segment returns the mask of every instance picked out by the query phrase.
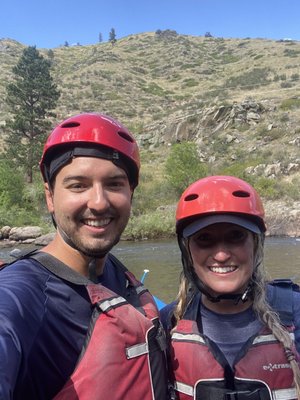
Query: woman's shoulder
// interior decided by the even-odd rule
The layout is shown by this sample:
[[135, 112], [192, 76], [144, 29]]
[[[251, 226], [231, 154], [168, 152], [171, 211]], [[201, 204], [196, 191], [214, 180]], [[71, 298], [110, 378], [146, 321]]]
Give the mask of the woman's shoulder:
[[164, 306], [160, 311], [160, 319], [162, 323], [165, 330], [167, 331], [170, 329], [171, 323], [171, 319], [175, 308], [177, 303], [178, 302], [174, 301]]
[[278, 312], [280, 317], [284, 323], [286, 318], [288, 320], [285, 322], [294, 321], [295, 323], [295, 320], [300, 321], [300, 289], [299, 285], [294, 282], [290, 279], [276, 279], [268, 284], [267, 289], [267, 297], [269, 303], [276, 312]]

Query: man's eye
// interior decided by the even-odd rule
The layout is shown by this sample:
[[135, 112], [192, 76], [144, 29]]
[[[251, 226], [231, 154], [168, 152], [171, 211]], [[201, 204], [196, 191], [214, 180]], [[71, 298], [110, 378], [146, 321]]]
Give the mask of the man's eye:
[[115, 181], [109, 182], [107, 186], [113, 189], [117, 189], [122, 188], [126, 185], [125, 184], [123, 180], [121, 181]]
[[67, 187], [67, 189], [75, 191], [79, 191], [84, 189], [85, 186], [81, 183], [72, 183], [74, 184], [69, 184]]

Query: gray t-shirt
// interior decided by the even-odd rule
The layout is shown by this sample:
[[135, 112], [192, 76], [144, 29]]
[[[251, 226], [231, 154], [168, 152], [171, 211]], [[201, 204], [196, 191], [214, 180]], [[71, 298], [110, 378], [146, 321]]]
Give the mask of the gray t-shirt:
[[261, 328], [262, 324], [255, 315], [251, 307], [242, 312], [234, 314], [219, 314], [212, 311], [207, 308], [201, 303], [201, 311], [203, 331], [204, 334], [217, 344], [231, 366], [233, 365], [236, 355], [249, 338], [258, 332]]

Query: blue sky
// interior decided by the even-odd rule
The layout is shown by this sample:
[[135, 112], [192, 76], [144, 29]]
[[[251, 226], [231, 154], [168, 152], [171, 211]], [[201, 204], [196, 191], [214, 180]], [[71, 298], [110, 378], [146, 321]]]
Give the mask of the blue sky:
[[0, 38], [10, 38], [29, 46], [34, 45], [38, 48], [54, 48], [63, 45], [66, 41], [70, 44], [77, 43], [84, 45], [98, 43], [100, 32], [104, 41], [108, 40], [110, 29], [115, 29], [117, 39], [133, 34], [168, 29], [176, 30], [180, 34], [202, 36], [209, 31], [214, 37], [235, 38], [263, 38], [274, 39], [291, 38], [295, 40], [300, 40], [300, 0], [127, 0], [20, 0], [2, 0], [0, 10]]

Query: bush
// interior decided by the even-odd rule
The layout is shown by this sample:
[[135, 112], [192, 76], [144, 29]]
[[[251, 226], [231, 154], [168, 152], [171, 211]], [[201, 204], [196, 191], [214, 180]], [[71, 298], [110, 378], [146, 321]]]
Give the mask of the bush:
[[171, 208], [163, 208], [143, 215], [131, 217], [127, 226], [124, 232], [123, 236], [131, 240], [154, 239], [158, 237], [172, 237], [175, 233], [175, 209]]
[[260, 195], [262, 197], [269, 200], [274, 200], [278, 199], [282, 197], [282, 193], [278, 184], [277, 180], [272, 179], [270, 178], [261, 177], [259, 178], [253, 178], [253, 182], [248, 182], [251, 183]]
[[165, 169], [167, 177], [168, 182], [173, 189], [180, 195], [191, 183], [207, 175], [208, 169], [206, 165], [200, 161], [197, 150], [197, 145], [193, 142], [184, 142], [182, 143], [174, 144], [171, 149], [170, 153], [166, 161]]
[[282, 110], [286, 110], [295, 109], [300, 107], [300, 98], [288, 98], [290, 99], [283, 100], [280, 106], [280, 107]]
[[261, 85], [266, 85], [270, 83], [269, 77], [269, 73], [271, 72], [269, 68], [254, 68], [254, 69], [244, 73], [238, 76], [228, 79], [225, 84], [225, 87], [232, 87], [230, 88], [239, 87], [247, 87], [248, 89], [252, 89]]

